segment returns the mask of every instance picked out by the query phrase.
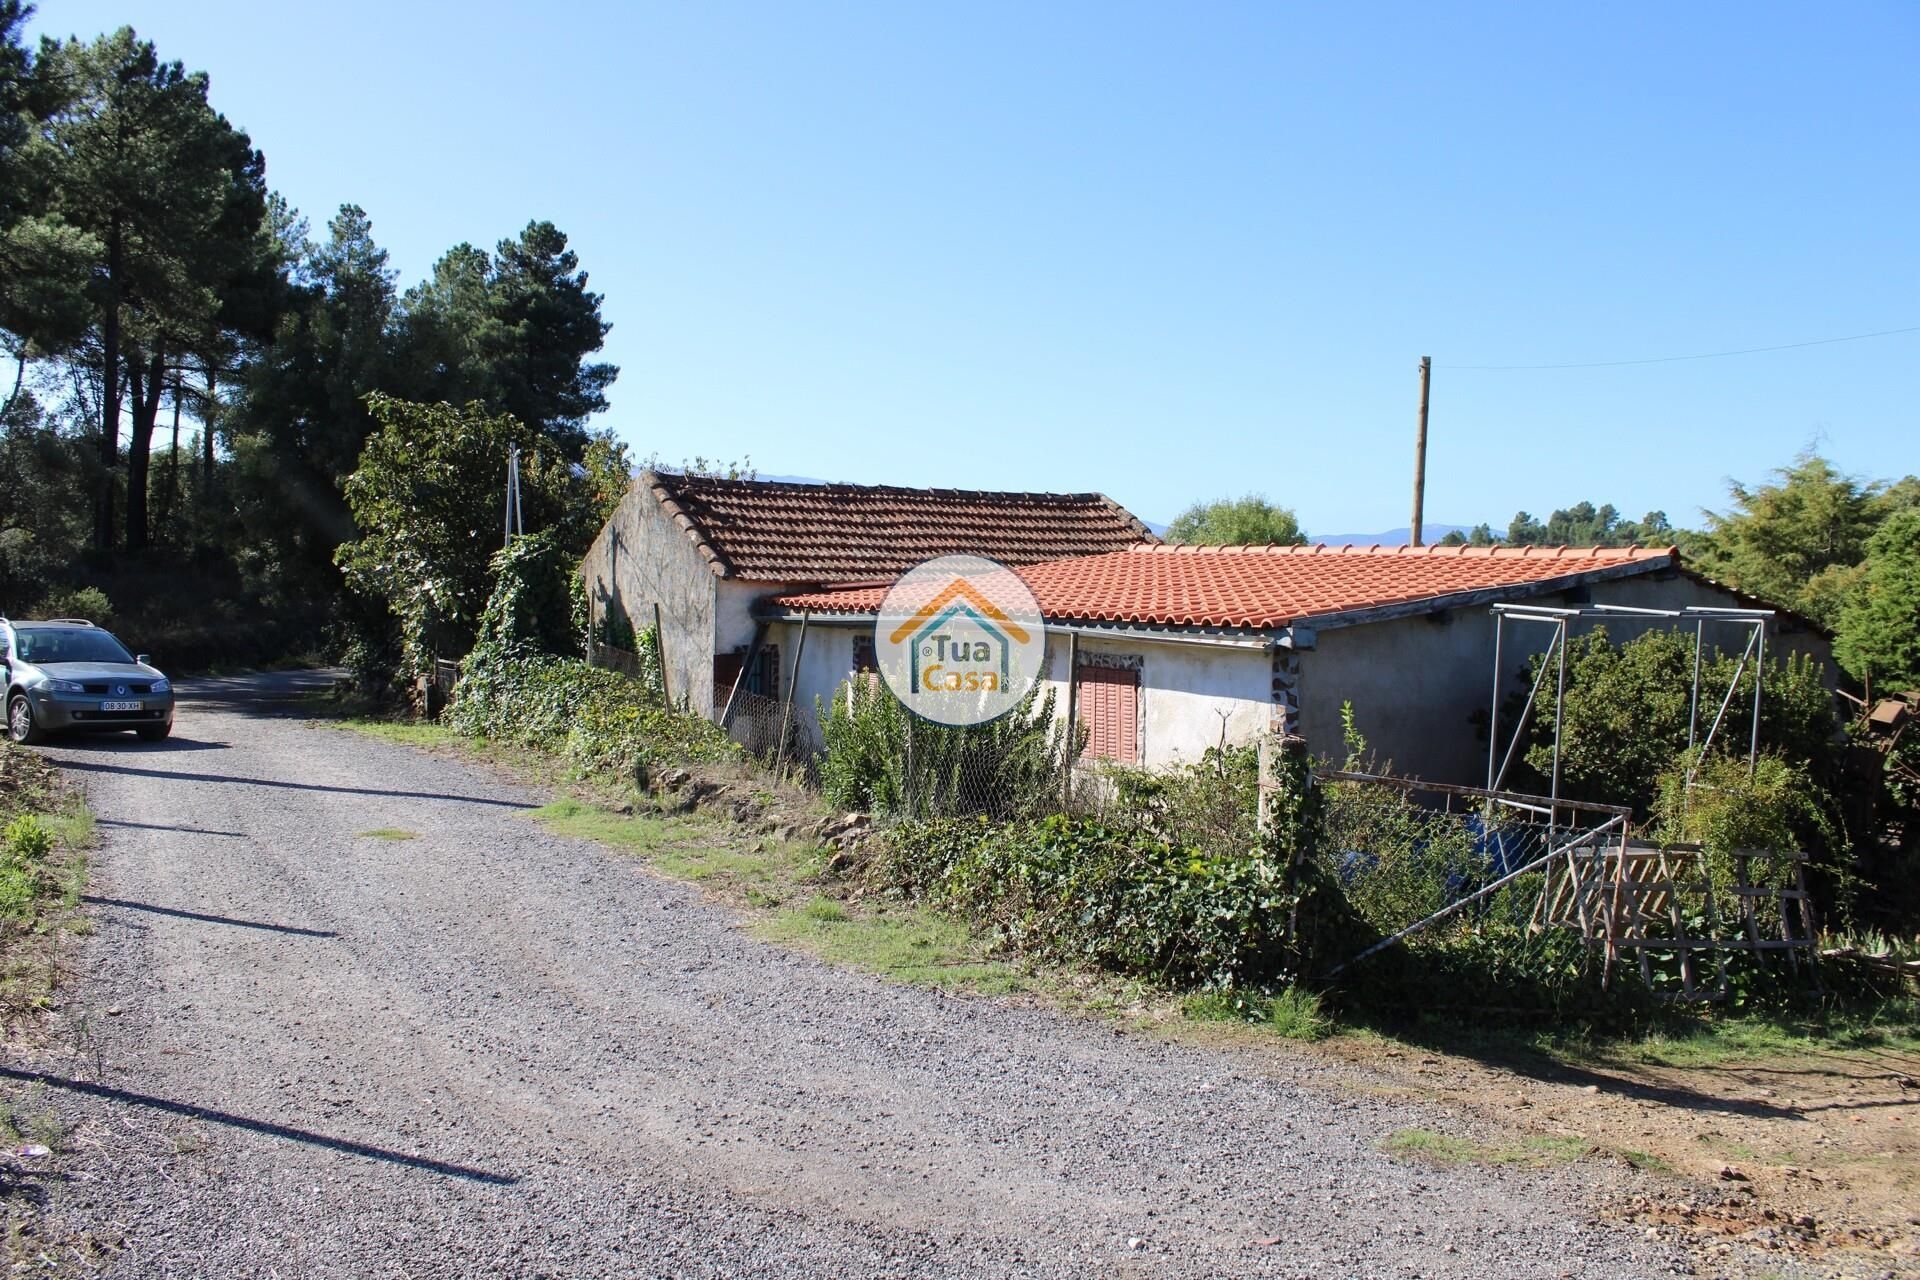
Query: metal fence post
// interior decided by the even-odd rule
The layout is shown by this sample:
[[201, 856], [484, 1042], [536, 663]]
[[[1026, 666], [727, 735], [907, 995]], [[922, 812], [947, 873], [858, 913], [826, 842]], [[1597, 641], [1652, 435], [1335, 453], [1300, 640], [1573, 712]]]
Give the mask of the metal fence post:
[[1076, 756], [1077, 728], [1077, 668], [1078, 632], [1069, 632], [1066, 662], [1067, 699], [1066, 704], [1066, 733], [1062, 772], [1062, 810], [1071, 807], [1073, 770]]

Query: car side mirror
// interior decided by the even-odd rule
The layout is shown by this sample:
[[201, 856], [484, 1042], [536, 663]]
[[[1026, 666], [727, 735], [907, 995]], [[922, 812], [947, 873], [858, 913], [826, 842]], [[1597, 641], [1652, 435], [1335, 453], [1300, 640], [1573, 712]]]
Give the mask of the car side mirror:
[[136, 654], [136, 663], [140, 665], [150, 665], [151, 654]]

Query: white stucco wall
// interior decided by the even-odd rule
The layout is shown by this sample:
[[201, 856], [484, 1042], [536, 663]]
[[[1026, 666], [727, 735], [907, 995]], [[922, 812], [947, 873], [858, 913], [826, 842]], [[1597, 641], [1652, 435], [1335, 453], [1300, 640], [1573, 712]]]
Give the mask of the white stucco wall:
[[[1195, 761], [1209, 748], [1221, 744], [1223, 731], [1228, 744], [1252, 742], [1268, 723], [1271, 680], [1268, 654], [1259, 650], [1228, 650], [1188, 645], [1081, 638], [1081, 657], [1096, 653], [1132, 655], [1141, 661], [1140, 732], [1141, 763], [1157, 767]], [[834, 697], [853, 670], [853, 637], [859, 629], [815, 620], [809, 629], [794, 686], [794, 721], [809, 743], [819, 745], [814, 700]], [[1064, 716], [1067, 701], [1064, 679], [1067, 644], [1064, 635], [1049, 636], [1045, 688], [1055, 692], [1056, 714]], [[792, 677], [799, 624], [782, 622], [770, 630], [769, 639], [780, 646], [783, 683]]]
[[[857, 629], [816, 621], [808, 625], [804, 651], [799, 653], [796, 675], [796, 657], [800, 628], [799, 623], [780, 623], [769, 629], [769, 642], [779, 645], [782, 696], [791, 683], [793, 693], [793, 721], [802, 742], [813, 749], [821, 745], [815, 712], [816, 698], [824, 700], [832, 697], [853, 671], [853, 639]], [[870, 624], [858, 630], [870, 630]]]
[[[1144, 640], [1081, 636], [1078, 649], [1082, 663], [1093, 654], [1125, 655], [1140, 660], [1139, 765], [1162, 768], [1196, 761], [1212, 746], [1248, 744], [1266, 729], [1270, 713], [1271, 661], [1265, 649], [1238, 649]], [[1065, 715], [1067, 636], [1050, 635], [1046, 684], [1055, 692], [1058, 715]]]

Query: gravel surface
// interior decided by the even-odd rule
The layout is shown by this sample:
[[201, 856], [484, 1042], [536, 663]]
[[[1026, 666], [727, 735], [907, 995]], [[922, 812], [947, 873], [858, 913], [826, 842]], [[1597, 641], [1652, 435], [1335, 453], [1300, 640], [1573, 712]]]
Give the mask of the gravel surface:
[[[523, 815], [543, 798], [467, 764], [291, 719], [282, 698], [301, 678], [270, 676], [189, 684], [172, 742], [75, 741], [47, 749], [86, 786], [104, 837], [91, 888], [98, 924], [64, 1015], [90, 1045], [83, 1056], [26, 1064], [57, 1080], [45, 1093], [77, 1126], [54, 1221], [102, 1243], [113, 1274], [204, 1276], [1651, 1276], [1682, 1266], [1677, 1255], [1583, 1212], [1594, 1161], [1547, 1174], [1416, 1167], [1381, 1156], [1372, 1145], [1396, 1127], [1450, 1125], [1445, 1115], [1343, 1089], [1332, 1068], [1122, 1037], [1090, 1020], [886, 984], [754, 941], [728, 912], [594, 844], [550, 836]], [[412, 841], [363, 836], [382, 827], [419, 833]]]

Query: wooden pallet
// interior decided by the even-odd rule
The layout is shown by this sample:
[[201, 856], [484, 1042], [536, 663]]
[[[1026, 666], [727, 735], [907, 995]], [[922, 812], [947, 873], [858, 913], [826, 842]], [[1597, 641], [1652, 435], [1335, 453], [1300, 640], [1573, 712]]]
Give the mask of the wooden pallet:
[[[1616, 960], [1636, 963], [1647, 986], [1654, 987], [1652, 954], [1671, 951], [1679, 960], [1681, 988], [1666, 995], [1683, 1000], [1719, 999], [1727, 992], [1727, 958], [1733, 953], [1782, 953], [1796, 977], [1804, 964], [1818, 987], [1812, 913], [1804, 877], [1805, 853], [1734, 852], [1735, 884], [1725, 893], [1737, 900], [1738, 927], [1733, 936], [1722, 936], [1720, 907], [1704, 853], [1697, 847], [1630, 842], [1573, 850], [1549, 867], [1535, 926], [1577, 928], [1589, 942], [1606, 949], [1605, 972], [1609, 978]], [[1755, 883], [1753, 872], [1757, 858], [1777, 871], [1784, 863], [1792, 868], [1788, 887]], [[1709, 926], [1697, 934], [1688, 922], [1694, 905]], [[1776, 905], [1763, 932], [1763, 906], [1770, 901]], [[1779, 937], [1772, 936], [1771, 923], [1777, 918]]]

